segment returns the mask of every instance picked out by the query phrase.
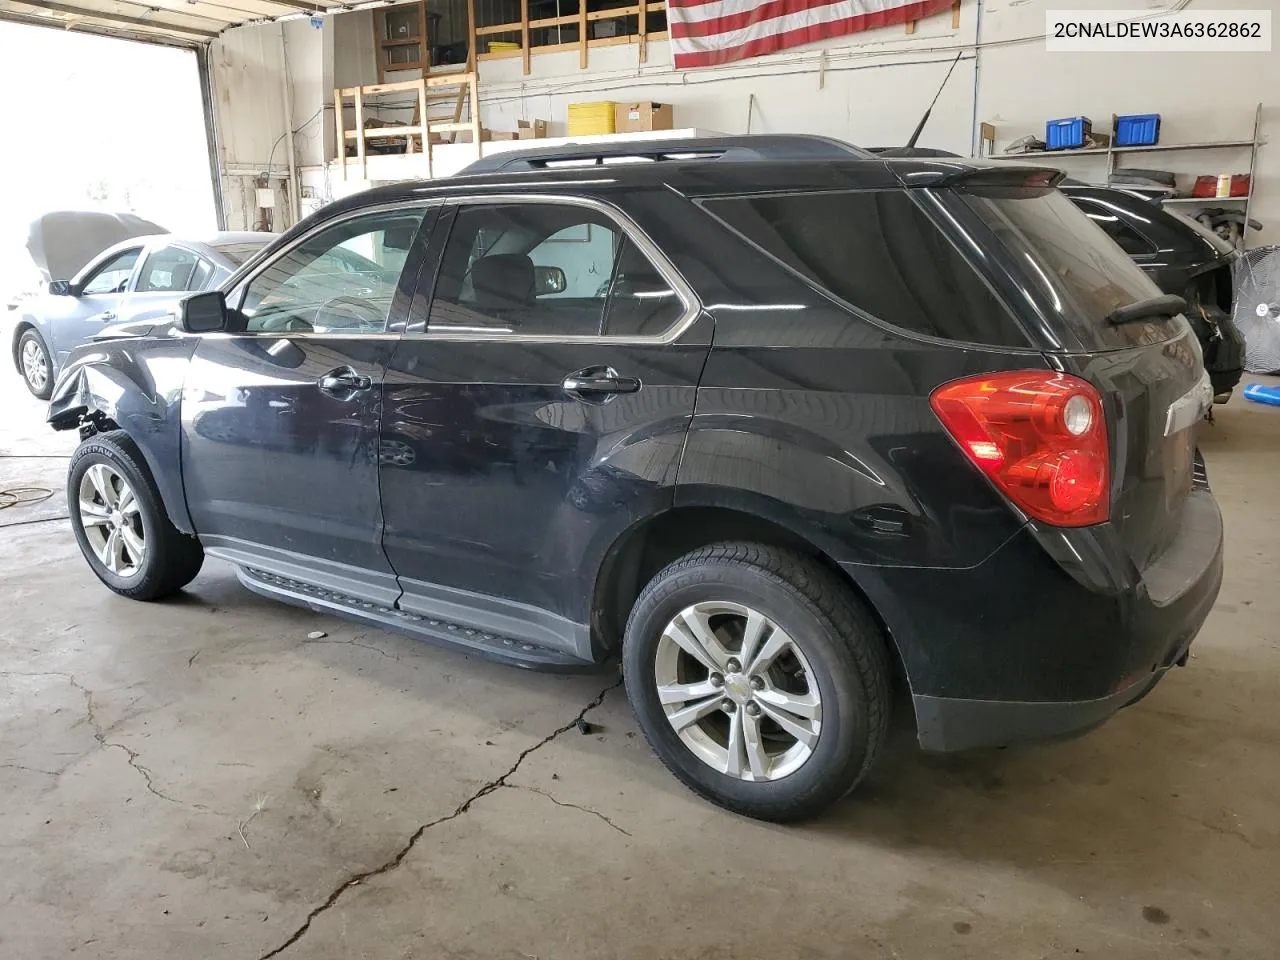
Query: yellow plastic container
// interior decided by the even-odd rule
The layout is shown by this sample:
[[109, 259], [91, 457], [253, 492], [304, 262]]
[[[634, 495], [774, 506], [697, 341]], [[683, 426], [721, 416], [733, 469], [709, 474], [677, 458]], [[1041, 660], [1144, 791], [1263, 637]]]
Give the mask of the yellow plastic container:
[[517, 42], [505, 41], [488, 41], [487, 46], [488, 52], [497, 52], [519, 50], [521, 45]]
[[568, 132], [569, 136], [604, 134], [615, 133], [615, 101], [597, 101], [595, 102], [575, 103], [568, 105]]

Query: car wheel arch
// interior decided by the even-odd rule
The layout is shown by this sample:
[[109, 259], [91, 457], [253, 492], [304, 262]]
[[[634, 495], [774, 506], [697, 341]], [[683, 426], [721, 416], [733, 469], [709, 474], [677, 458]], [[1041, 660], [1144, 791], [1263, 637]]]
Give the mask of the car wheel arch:
[[598, 659], [614, 655], [621, 649], [622, 637], [631, 608], [650, 579], [673, 560], [713, 543], [746, 541], [793, 550], [815, 559], [848, 586], [868, 608], [889, 642], [889, 653], [896, 676], [906, 679], [902, 658], [892, 632], [860, 583], [824, 547], [805, 534], [772, 519], [746, 509], [718, 505], [681, 504], [638, 521], [618, 536], [598, 567], [593, 594], [591, 611], [592, 643]]

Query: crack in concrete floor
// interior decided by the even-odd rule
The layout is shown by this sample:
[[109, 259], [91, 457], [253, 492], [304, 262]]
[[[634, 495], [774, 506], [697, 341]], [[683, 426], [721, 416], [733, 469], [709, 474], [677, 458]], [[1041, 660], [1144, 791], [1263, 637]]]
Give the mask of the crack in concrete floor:
[[588, 713], [601, 705], [608, 694], [623, 684], [620, 678], [603, 689], [572, 719], [520, 753], [510, 767], [498, 777], [487, 782], [459, 804], [454, 811], [419, 826], [395, 854], [378, 866], [349, 876], [333, 889], [326, 899], [308, 913], [302, 924], [282, 943], [260, 956], [257, 960], [268, 960], [279, 955], [302, 939], [317, 918], [334, 906], [348, 890], [374, 877], [385, 874], [397, 868], [414, 848], [428, 830], [462, 816], [480, 799], [497, 790], [509, 786], [506, 781], [517, 771], [526, 758], [570, 730], [575, 729]]

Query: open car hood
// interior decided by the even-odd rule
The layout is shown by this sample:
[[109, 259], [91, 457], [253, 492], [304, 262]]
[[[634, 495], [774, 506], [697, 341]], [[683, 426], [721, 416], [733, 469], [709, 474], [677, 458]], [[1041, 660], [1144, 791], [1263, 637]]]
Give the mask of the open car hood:
[[72, 278], [97, 254], [115, 243], [135, 237], [167, 233], [165, 228], [130, 213], [107, 213], [92, 211], [54, 211], [37, 218], [29, 225], [27, 249], [35, 265], [42, 273], [45, 281]]

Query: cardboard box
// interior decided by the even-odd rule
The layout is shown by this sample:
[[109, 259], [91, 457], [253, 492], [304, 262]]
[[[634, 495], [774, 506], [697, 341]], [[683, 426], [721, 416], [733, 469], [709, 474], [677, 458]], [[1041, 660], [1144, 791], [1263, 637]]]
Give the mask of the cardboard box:
[[672, 105], [648, 102], [638, 103], [617, 103], [614, 128], [616, 132], [637, 132], [674, 129]]
[[522, 140], [541, 139], [547, 137], [547, 121], [538, 119], [532, 121], [518, 120], [518, 129], [516, 135], [516, 139]]

